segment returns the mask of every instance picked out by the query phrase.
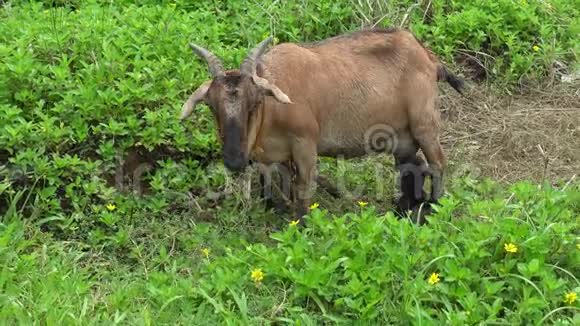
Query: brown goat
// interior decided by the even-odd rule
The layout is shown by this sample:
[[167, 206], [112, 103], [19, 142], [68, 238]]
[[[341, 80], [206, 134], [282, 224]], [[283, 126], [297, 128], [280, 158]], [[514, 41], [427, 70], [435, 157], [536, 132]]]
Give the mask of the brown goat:
[[[317, 172], [317, 156], [353, 158], [376, 152], [393, 153], [400, 176], [401, 197], [397, 205], [402, 212], [414, 208], [427, 200], [423, 191], [425, 175], [430, 175], [432, 183], [429, 201], [436, 202], [443, 195], [443, 174], [446, 164], [446, 159], [439, 141], [440, 131], [440, 117], [437, 109], [438, 81], [445, 80], [460, 93], [464, 83], [448, 71], [410, 32], [396, 29], [369, 29], [342, 35], [311, 44], [282, 43], [265, 52], [271, 38], [265, 40], [251, 50], [239, 69], [224, 71], [221, 61], [209, 51], [195, 44], [189, 44], [194, 52], [208, 63], [212, 79], [205, 82], [192, 94], [182, 108], [181, 119], [188, 117], [198, 103], [204, 102], [213, 110], [223, 148], [224, 165], [231, 171], [236, 172], [244, 170], [250, 160], [266, 164], [290, 161], [297, 166], [297, 174], [293, 184], [298, 205], [295, 213], [300, 220], [307, 212], [314, 189]], [[425, 163], [417, 154], [420, 147], [429, 162], [428, 170]]]

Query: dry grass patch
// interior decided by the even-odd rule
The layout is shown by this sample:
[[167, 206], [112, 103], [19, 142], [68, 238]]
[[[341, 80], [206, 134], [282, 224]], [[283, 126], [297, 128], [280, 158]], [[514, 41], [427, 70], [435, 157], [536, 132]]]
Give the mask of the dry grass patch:
[[525, 94], [499, 96], [497, 91], [492, 89], [472, 89], [465, 99], [448, 92], [444, 93], [441, 106], [445, 130], [442, 139], [452, 169], [462, 168], [481, 177], [490, 177], [501, 182], [512, 182], [525, 179], [535, 181], [547, 180], [553, 182], [560, 180], [571, 180], [580, 170], [580, 83], [571, 84], [563, 84], [547, 90], [537, 89], [527, 89]]

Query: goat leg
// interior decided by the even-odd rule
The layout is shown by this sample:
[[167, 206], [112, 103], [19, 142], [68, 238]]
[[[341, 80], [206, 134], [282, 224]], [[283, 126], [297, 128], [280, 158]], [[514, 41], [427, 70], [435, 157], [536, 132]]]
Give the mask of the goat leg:
[[303, 223], [303, 218], [308, 212], [311, 199], [316, 189], [317, 181], [317, 165], [316, 167], [317, 158], [316, 143], [307, 138], [299, 138], [293, 147], [292, 151], [293, 161], [297, 171], [294, 184], [295, 202], [296, 200], [295, 215], [302, 225]]
[[[405, 216], [408, 211], [414, 211], [424, 203], [426, 198], [426, 195], [423, 189], [425, 178], [425, 161], [421, 159], [418, 156], [414, 155], [410, 157], [400, 157], [396, 158], [396, 162], [399, 173], [400, 198], [396, 202], [396, 213], [400, 216]], [[420, 215], [412, 214], [411, 218], [415, 223], [423, 224], [425, 219]]]

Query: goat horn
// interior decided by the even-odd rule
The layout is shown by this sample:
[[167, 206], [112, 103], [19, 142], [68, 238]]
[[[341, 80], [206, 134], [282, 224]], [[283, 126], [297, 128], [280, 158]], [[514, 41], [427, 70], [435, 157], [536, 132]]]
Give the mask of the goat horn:
[[256, 67], [258, 58], [262, 56], [266, 49], [268, 45], [272, 40], [272, 36], [267, 38], [260, 43], [253, 49], [249, 53], [244, 61], [241, 66], [240, 69], [241, 74], [244, 74], [252, 76], [256, 73]]
[[225, 75], [222, 62], [218, 57], [206, 49], [190, 42], [189, 45], [195, 54], [204, 59], [207, 63], [209, 67], [209, 70], [213, 78], [220, 77]]

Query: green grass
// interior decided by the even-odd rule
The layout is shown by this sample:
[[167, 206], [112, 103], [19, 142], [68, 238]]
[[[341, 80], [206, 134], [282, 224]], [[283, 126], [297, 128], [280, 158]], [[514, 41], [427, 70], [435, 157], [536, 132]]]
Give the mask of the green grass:
[[[240, 214], [226, 206], [216, 211], [215, 222], [199, 222], [186, 213], [165, 218], [142, 215], [142, 219], [123, 223], [129, 241], [121, 245], [101, 245], [55, 239], [36, 225], [15, 215], [5, 217], [1, 225], [0, 316], [4, 323], [97, 324], [113, 321], [134, 324], [218, 324], [224, 322], [258, 324], [266, 322], [301, 323], [343, 322], [365, 320], [380, 323], [474, 324], [481, 322], [500, 324], [536, 324], [545, 317], [546, 322], [572, 325], [580, 320], [578, 301], [570, 305], [563, 302], [566, 293], [579, 292], [580, 258], [580, 184], [565, 189], [519, 182], [506, 190], [490, 181], [478, 183], [465, 179], [456, 183], [428, 226], [419, 227], [404, 220], [398, 220], [390, 213], [378, 214], [373, 203], [361, 208], [354, 202], [341, 215], [332, 215], [323, 205], [312, 211], [303, 230], [271, 217], [256, 219], [250, 210]], [[259, 267], [266, 275], [258, 285], [251, 279], [250, 272]], [[427, 280], [432, 273], [439, 273], [440, 282], [431, 286]], [[505, 243], [513, 243], [518, 249], [516, 253], [505, 252]], [[236, 198], [223, 204], [235, 204]], [[211, 250], [206, 258], [204, 248]]]
[[[407, 25], [444, 60], [460, 72], [466, 54], [481, 61], [489, 82], [513, 90], [520, 83], [537, 84], [577, 68], [579, 9], [567, 1], [429, 2], [413, 8], [414, 1], [268, 1], [247, 3], [240, 1], [8, 1], [0, 10], [0, 238], [0, 324], [262, 324], [266, 323], [305, 324], [343, 323], [362, 320], [379, 324], [539, 324], [579, 324], [578, 302], [564, 303], [565, 294], [580, 293], [579, 246], [580, 189], [578, 183], [538, 186], [523, 182], [508, 186], [470, 178], [456, 171], [458, 162], [452, 162], [448, 180], [449, 193], [429, 225], [418, 227], [393, 217], [390, 211], [394, 188], [393, 161], [383, 156], [343, 162], [322, 159], [321, 171], [342, 183], [351, 193], [337, 200], [320, 192], [315, 196], [320, 205], [307, 220], [305, 230], [289, 226], [288, 216], [266, 211], [253, 194], [252, 201], [240, 196], [240, 184], [224, 172], [209, 108], [201, 106], [192, 121], [182, 124], [177, 119], [181, 105], [192, 90], [208, 77], [207, 67], [188, 50], [187, 41], [199, 42], [221, 56], [229, 67], [237, 66], [249, 48], [270, 34], [282, 41], [314, 41], [378, 22], [378, 26], [399, 25], [407, 12]], [[121, 165], [130, 153], [135, 153], [143, 173], [130, 183], [133, 173]], [[257, 267], [266, 274], [258, 285], [249, 275]], [[439, 273], [441, 281], [433, 286], [426, 281], [432, 273]], [[517, 245], [517, 253], [505, 253], [504, 243]], [[370, 203], [363, 208], [357, 205], [359, 199]]]

